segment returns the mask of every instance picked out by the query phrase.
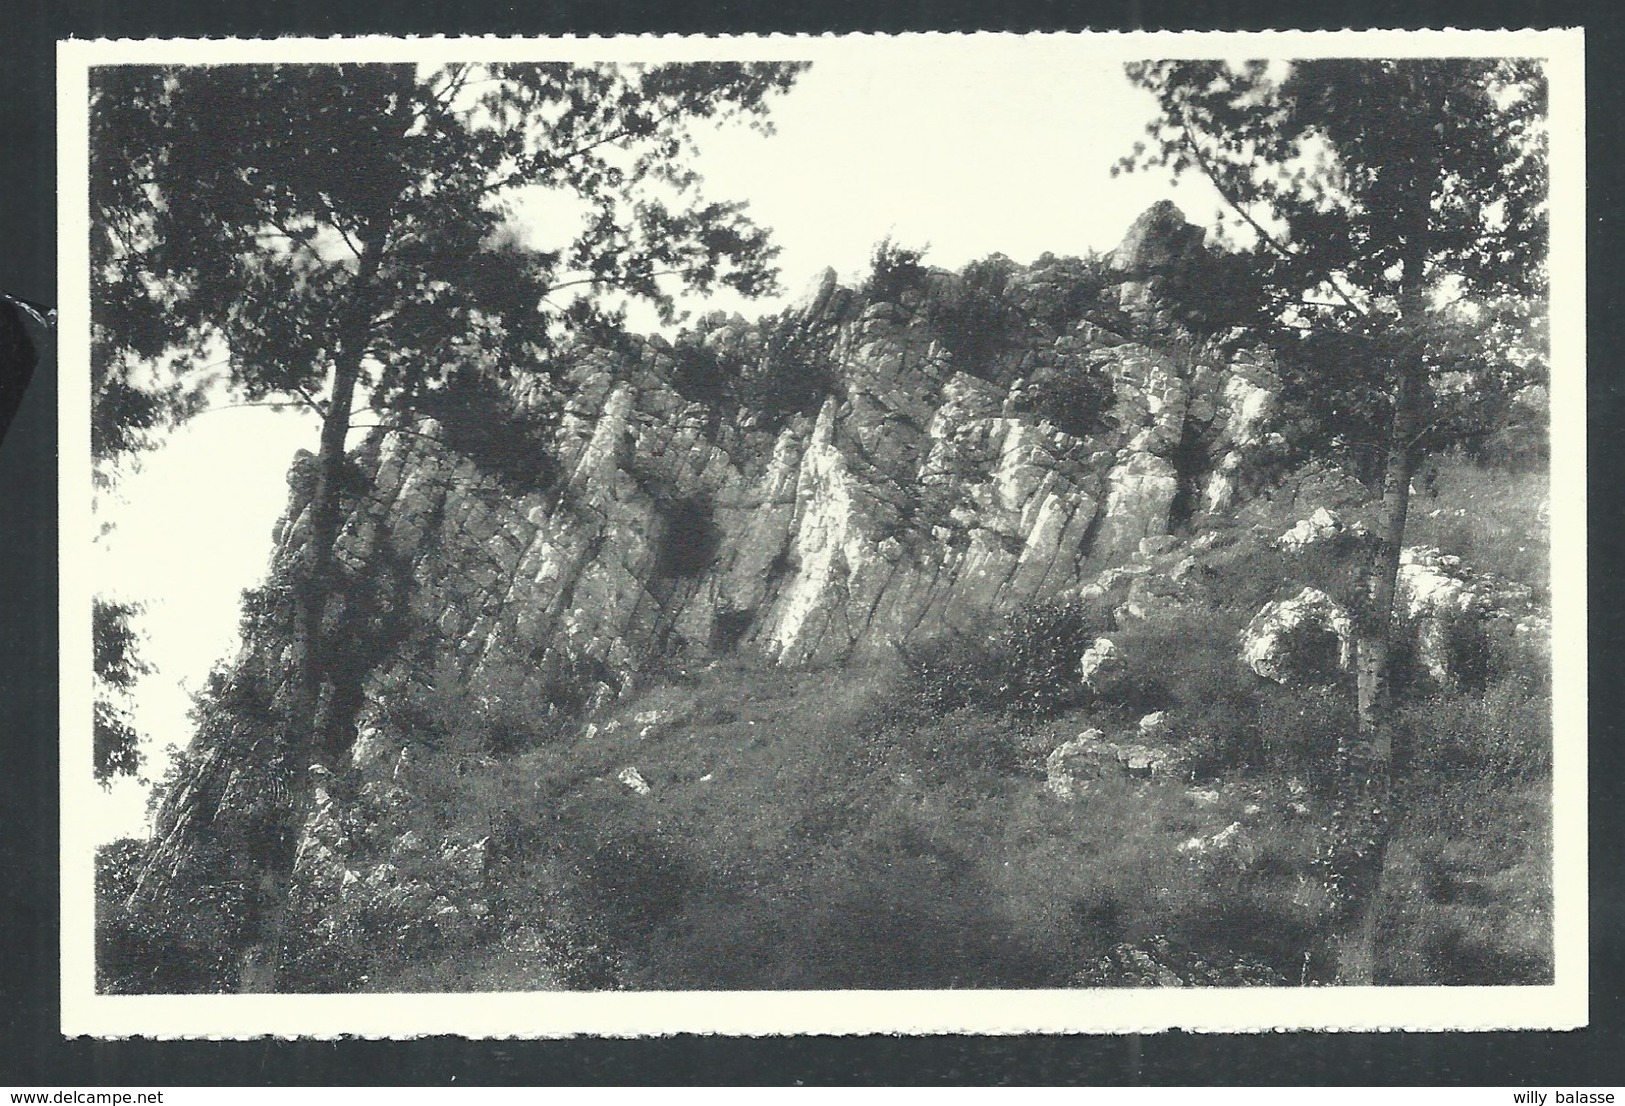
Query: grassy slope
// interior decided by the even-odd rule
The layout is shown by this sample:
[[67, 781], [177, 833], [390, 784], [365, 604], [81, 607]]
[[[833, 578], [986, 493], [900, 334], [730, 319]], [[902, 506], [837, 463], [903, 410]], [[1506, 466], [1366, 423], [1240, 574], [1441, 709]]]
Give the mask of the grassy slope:
[[[1310, 847], [1283, 808], [1243, 814], [1264, 792], [1243, 782], [1191, 797], [1183, 781], [1104, 784], [1084, 802], [1061, 803], [1044, 791], [1040, 752], [1076, 734], [1090, 719], [1075, 716], [1030, 726], [967, 710], [920, 728], [876, 722], [896, 684], [883, 673], [850, 678], [722, 666], [679, 681], [664, 682], [631, 699], [568, 753], [581, 779], [562, 805], [587, 864], [608, 878], [608, 902], [621, 916], [621, 985], [749, 988], [1055, 986], [1114, 944], [1185, 926], [1213, 934], [1250, 931], [1236, 915], [1267, 909], [1234, 894], [1243, 885], [1290, 918]], [[1203, 865], [1179, 850], [1190, 839], [1216, 833], [1238, 820], [1247, 822], [1249, 867]], [[518, 777], [552, 775], [559, 752], [549, 749], [523, 754], [502, 767]], [[464, 959], [462, 986], [496, 984], [489, 964]], [[641, 796], [615, 778], [632, 765], [651, 791]], [[1274, 952], [1274, 936], [1260, 935], [1247, 951]], [[665, 721], [639, 723], [652, 710]]]
[[1419, 494], [1413, 501], [1407, 532], [1407, 544], [1435, 546], [1462, 557], [1468, 564], [1534, 586], [1541, 598], [1549, 594], [1549, 553], [1550, 549], [1549, 478], [1545, 471], [1507, 472], [1481, 467], [1460, 456], [1448, 455], [1434, 461], [1435, 479], [1420, 481]]

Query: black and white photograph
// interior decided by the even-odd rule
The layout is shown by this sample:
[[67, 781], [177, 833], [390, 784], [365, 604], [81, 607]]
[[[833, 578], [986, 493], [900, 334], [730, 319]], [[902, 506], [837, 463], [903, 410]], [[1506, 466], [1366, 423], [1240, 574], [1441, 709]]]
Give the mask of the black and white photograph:
[[1586, 1023], [1584, 186], [1578, 32], [1413, 33], [77, 42], [61, 47], [63, 1028], [108, 1036], [962, 1032], [1574, 1027]]

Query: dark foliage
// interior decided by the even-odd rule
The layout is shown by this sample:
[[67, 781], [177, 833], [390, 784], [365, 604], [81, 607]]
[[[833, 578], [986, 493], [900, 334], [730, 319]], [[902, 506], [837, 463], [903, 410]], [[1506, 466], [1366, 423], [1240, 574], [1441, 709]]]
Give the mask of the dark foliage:
[[1106, 615], [1080, 602], [1042, 602], [1025, 606], [1010, 614], [993, 634], [983, 638], [967, 634], [949, 635], [902, 652], [909, 678], [909, 697], [918, 708], [938, 715], [968, 707], [1010, 712], [1027, 717], [1045, 717], [1081, 703], [1087, 693], [1078, 674], [1079, 659], [1108, 624]]
[[578, 811], [566, 814], [557, 827], [556, 847], [561, 849], [576, 877], [572, 891], [580, 896], [582, 905], [601, 919], [606, 934], [619, 944], [634, 944], [681, 913], [696, 881], [688, 860], [679, 847], [657, 828], [633, 816], [612, 820]]
[[763, 358], [748, 370], [739, 384], [739, 397], [743, 406], [764, 416], [769, 427], [776, 428], [793, 416], [815, 415], [826, 399], [841, 392], [834, 354], [835, 328], [801, 318], [793, 312], [787, 312], [768, 330]]
[[1033, 265], [1020, 295], [1020, 309], [1029, 321], [1051, 335], [1066, 334], [1081, 322], [1089, 322], [1112, 330], [1125, 324], [1107, 293], [1113, 286], [1113, 277], [1101, 256], [1093, 254], [1085, 257], [1057, 256], [1046, 252]]
[[441, 426], [446, 446], [474, 461], [479, 468], [497, 478], [516, 494], [546, 490], [554, 485], [559, 471], [552, 440], [554, 421], [551, 411], [524, 410], [503, 383], [471, 367], [454, 370], [442, 385], [427, 392], [415, 405], [416, 412], [434, 418]]
[[151, 858], [152, 842], [125, 838], [98, 849], [96, 861], [96, 972], [98, 992], [112, 994], [141, 993], [217, 993], [229, 991], [234, 983], [235, 958], [243, 925], [244, 900], [235, 878], [242, 870], [218, 849], [205, 845], [194, 858], [194, 870], [208, 875], [188, 885], [169, 888], [159, 898], [145, 897], [132, 904], [131, 897]]
[[672, 364], [671, 379], [673, 387], [684, 399], [714, 408], [720, 408], [737, 398], [737, 386], [747, 373], [747, 366], [743, 360], [720, 353], [700, 341], [679, 339], [671, 349]]
[[871, 268], [861, 288], [865, 302], [872, 303], [902, 304], [907, 294], [916, 293], [924, 289], [929, 270], [922, 262], [929, 247], [916, 249], [899, 246], [888, 236], [877, 244], [871, 256]]
[[1256, 247], [1249, 251], [1204, 249], [1192, 255], [1183, 265], [1156, 278], [1156, 292], [1159, 303], [1180, 331], [1201, 341], [1237, 328], [1269, 328], [1272, 311], [1279, 309], [1268, 282], [1272, 258], [1264, 247]]
[[139, 747], [140, 739], [131, 722], [129, 698], [137, 680], [151, 670], [138, 653], [138, 636], [130, 621], [137, 611], [135, 605], [97, 599], [93, 602], [92, 617], [93, 664], [97, 686], [93, 718], [93, 765], [96, 779], [106, 785], [115, 776], [133, 776], [139, 771], [143, 758]]
[[954, 279], [946, 280], [932, 289], [925, 308], [929, 326], [955, 369], [1001, 384], [1008, 383], [1007, 355], [1019, 346], [1028, 323], [1007, 297], [1008, 282], [1016, 267], [1007, 257], [997, 255], [967, 264]]
[[1077, 363], [1064, 370], [1050, 371], [1037, 375], [1020, 390], [1015, 406], [1016, 410], [1050, 422], [1059, 430], [1078, 438], [1086, 438], [1110, 427], [1109, 413], [1115, 396], [1114, 383], [1105, 373], [1084, 363]]
[[756, 610], [723, 609], [716, 612], [711, 647], [715, 652], [727, 654], [735, 651], [749, 630], [756, 616]]
[[1276, 353], [1281, 380], [1282, 432], [1296, 459], [1330, 458], [1368, 486], [1379, 485], [1387, 450], [1386, 434], [1392, 422], [1393, 345], [1381, 335], [1361, 329], [1317, 330], [1279, 344]]

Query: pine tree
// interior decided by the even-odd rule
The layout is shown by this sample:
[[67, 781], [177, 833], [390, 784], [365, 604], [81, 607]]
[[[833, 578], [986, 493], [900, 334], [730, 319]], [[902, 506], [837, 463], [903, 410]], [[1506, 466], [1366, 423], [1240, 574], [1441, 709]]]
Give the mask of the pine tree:
[[1527, 322], [1517, 307], [1545, 294], [1546, 218], [1545, 78], [1537, 63], [1499, 59], [1322, 60], [1289, 63], [1188, 61], [1131, 63], [1129, 79], [1154, 95], [1160, 112], [1121, 169], [1165, 168], [1210, 179], [1255, 240], [1253, 251], [1268, 290], [1266, 319], [1298, 362], [1326, 370], [1306, 385], [1324, 396], [1324, 447], [1361, 443], [1380, 504], [1355, 617], [1358, 728], [1344, 748], [1342, 805], [1325, 866], [1345, 909], [1334, 941], [1339, 981], [1365, 985], [1373, 982], [1379, 885], [1388, 835], [1393, 748], [1390, 678], [1396, 580], [1418, 458], [1463, 428], [1434, 382], [1447, 372], [1477, 372], [1483, 380], [1516, 375], [1532, 355], [1498, 321]]

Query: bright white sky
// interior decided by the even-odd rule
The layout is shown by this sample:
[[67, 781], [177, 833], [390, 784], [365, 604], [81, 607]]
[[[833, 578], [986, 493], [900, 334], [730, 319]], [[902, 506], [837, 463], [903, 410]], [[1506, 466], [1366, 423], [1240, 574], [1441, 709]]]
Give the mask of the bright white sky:
[[[984, 67], [873, 66], [856, 59], [818, 62], [772, 109], [778, 133], [768, 138], [740, 128], [707, 137], [699, 164], [709, 197], [749, 200], [753, 218], [776, 231], [785, 298], [749, 304], [730, 294], [691, 308], [764, 312], [802, 297], [827, 265], [850, 283], [862, 278], [875, 244], [886, 236], [905, 246], [929, 245], [928, 262], [951, 268], [998, 251], [1026, 264], [1045, 251], [1074, 255], [1114, 247], [1134, 217], [1158, 199], [1171, 197], [1195, 223], [1212, 224], [1220, 199], [1205, 183], [1188, 180], [1173, 188], [1162, 173], [1110, 177], [1108, 168], [1140, 138], [1153, 109], [1150, 97], [1130, 87], [1117, 63], [1078, 59], [1056, 49], [1035, 57], [988, 49]], [[98, 548], [101, 593], [145, 604], [143, 655], [157, 670], [139, 686], [136, 725], [147, 736], [148, 774], [162, 775], [166, 747], [191, 739], [185, 712], [211, 666], [234, 651], [239, 592], [262, 581], [270, 551], [270, 532], [286, 501], [285, 473], [295, 450], [314, 447], [318, 433], [311, 417], [240, 408], [207, 412], [180, 429], [104, 502], [101, 519], [114, 525]], [[126, 780], [116, 785], [97, 813], [101, 839], [145, 832], [146, 786]]]

